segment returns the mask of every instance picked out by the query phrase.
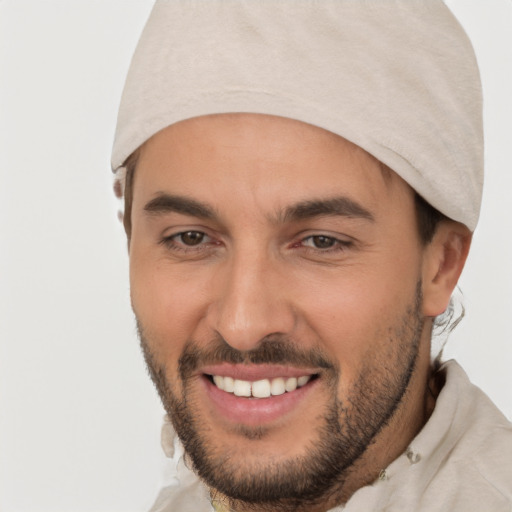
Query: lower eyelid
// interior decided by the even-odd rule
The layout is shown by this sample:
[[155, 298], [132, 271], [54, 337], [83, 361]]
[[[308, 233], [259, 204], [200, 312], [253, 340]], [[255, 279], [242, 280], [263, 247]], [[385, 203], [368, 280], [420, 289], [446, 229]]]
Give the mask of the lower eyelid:
[[306, 254], [310, 254], [311, 256], [324, 257], [326, 258], [330, 256], [339, 256], [353, 248], [355, 242], [351, 241], [342, 240], [332, 237], [328, 238], [333, 238], [335, 243], [331, 246], [325, 248], [315, 247], [312, 245], [304, 245], [302, 241], [297, 244], [298, 246], [297, 248], [302, 250]]

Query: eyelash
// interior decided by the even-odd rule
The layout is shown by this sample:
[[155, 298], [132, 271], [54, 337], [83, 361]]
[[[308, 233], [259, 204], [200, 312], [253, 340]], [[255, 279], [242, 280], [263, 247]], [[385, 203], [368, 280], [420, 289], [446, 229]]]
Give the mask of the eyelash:
[[[196, 253], [210, 250], [215, 246], [221, 245], [204, 232], [197, 230], [189, 230], [176, 233], [163, 239], [159, 242], [169, 250], [187, 253]], [[292, 243], [291, 248], [298, 248], [302, 247], [305, 251], [323, 254], [339, 253], [348, 250], [354, 243], [348, 240], [341, 240], [333, 236], [322, 234], [314, 234], [301, 238], [299, 241]], [[189, 234], [199, 235], [207, 239], [206, 243], [202, 238], [197, 245], [188, 245], [183, 242], [183, 236]], [[323, 248], [306, 245], [306, 242], [310, 241], [314, 243], [314, 239], [322, 239], [333, 245]], [[175, 241], [181, 238], [181, 242]]]
[[[337, 253], [342, 252], [350, 248], [353, 244], [353, 242], [348, 240], [341, 240], [333, 236], [321, 234], [313, 234], [315, 235], [310, 235], [301, 239], [298, 243], [307, 250], [315, 251], [316, 253], [320, 252], [322, 254]], [[332, 242], [332, 244], [330, 247], [322, 248], [311, 246], [303, 245], [307, 241], [313, 241], [315, 238], [320, 239], [320, 238]]]
[[[185, 235], [190, 234], [194, 234], [201, 235], [210, 240], [214, 240], [204, 232], [197, 230], [186, 230], [188, 231], [183, 231], [164, 238], [159, 243], [171, 250], [185, 252], [196, 252], [201, 251], [206, 249], [206, 244], [202, 240], [196, 245], [188, 245], [183, 242], [183, 239], [180, 243], [175, 240], [181, 238]], [[214, 242], [213, 243], [209, 242], [208, 246], [214, 245], [218, 245], [218, 243]]]

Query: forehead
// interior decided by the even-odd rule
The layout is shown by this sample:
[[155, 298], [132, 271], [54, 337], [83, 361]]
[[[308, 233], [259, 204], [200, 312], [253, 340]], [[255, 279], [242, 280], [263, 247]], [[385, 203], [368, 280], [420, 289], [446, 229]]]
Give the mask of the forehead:
[[[252, 205], [261, 210], [285, 208], [288, 204], [315, 198], [343, 195], [364, 203], [367, 208], [378, 209], [381, 204], [395, 201], [400, 195], [413, 195], [410, 187], [394, 173], [386, 169], [373, 157], [356, 145], [324, 129], [291, 119], [259, 114], [222, 114], [200, 117], [176, 123], [153, 136], [141, 149], [135, 180], [134, 204], [162, 193], [179, 194], [212, 204], [216, 208], [229, 210], [231, 206], [243, 204], [246, 211]], [[226, 195], [231, 196], [229, 204], [225, 203]]]

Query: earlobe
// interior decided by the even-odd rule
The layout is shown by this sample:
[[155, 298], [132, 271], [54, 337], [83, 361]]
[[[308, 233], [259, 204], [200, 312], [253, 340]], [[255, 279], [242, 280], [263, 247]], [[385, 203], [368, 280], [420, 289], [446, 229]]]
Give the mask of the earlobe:
[[470, 248], [472, 234], [467, 227], [462, 224], [452, 221], [444, 221], [439, 224], [433, 239], [426, 249], [423, 265], [423, 312], [425, 316], [434, 317], [444, 312], [448, 305], [450, 298], [462, 271]]

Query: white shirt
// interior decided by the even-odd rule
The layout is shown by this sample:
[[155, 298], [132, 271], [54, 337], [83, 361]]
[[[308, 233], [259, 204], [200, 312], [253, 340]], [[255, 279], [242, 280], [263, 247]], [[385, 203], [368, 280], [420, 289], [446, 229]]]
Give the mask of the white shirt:
[[[444, 364], [439, 371], [445, 372], [446, 382], [437, 399], [435, 408], [428, 422], [410, 444], [408, 450], [383, 470], [377, 481], [358, 490], [345, 505], [335, 507], [332, 512], [512, 512], [512, 425], [481, 390], [470, 383], [463, 369], [453, 360]], [[150, 512], [209, 512], [213, 510], [208, 498], [208, 490], [180, 459], [176, 468], [179, 485], [173, 485], [163, 488]], [[166, 424], [163, 431], [163, 444], [169, 446], [170, 426]]]

